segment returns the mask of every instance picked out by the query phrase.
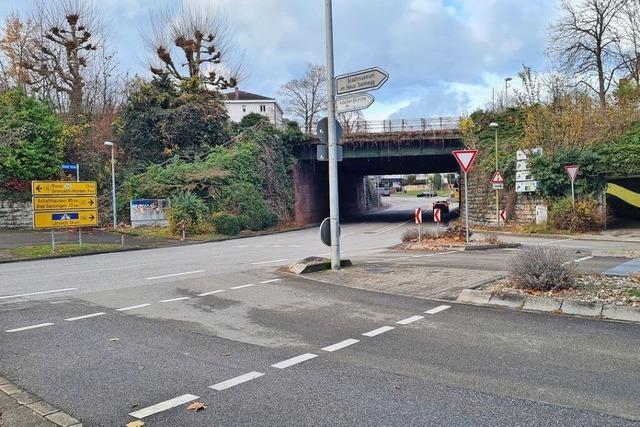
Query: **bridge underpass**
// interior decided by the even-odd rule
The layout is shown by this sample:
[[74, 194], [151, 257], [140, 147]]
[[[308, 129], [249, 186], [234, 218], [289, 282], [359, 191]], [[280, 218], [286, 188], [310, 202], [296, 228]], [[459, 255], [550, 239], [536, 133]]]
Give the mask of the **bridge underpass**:
[[[354, 217], [365, 213], [367, 209], [365, 189], [363, 178], [367, 176], [401, 174], [440, 173], [454, 173], [460, 171], [451, 151], [464, 148], [458, 126], [458, 118], [439, 118], [408, 121], [359, 122], [348, 129], [340, 142], [343, 148], [343, 161], [339, 163], [339, 183], [340, 213], [342, 218]], [[308, 144], [297, 147], [296, 155], [299, 161], [294, 172], [294, 183], [296, 222], [303, 224], [317, 223], [329, 215], [328, 172], [327, 162], [317, 160], [317, 139]], [[369, 216], [372, 220], [377, 217]]]

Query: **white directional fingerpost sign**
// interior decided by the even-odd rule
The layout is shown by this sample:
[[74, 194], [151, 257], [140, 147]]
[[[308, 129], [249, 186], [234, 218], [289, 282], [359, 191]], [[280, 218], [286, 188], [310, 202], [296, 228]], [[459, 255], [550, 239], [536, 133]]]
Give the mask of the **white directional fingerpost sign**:
[[571, 182], [572, 203], [575, 204], [575, 198], [574, 183], [576, 179], [579, 169], [579, 165], [575, 164], [565, 165], [565, 170], [569, 177]]
[[453, 150], [452, 153], [458, 163], [464, 174], [464, 192], [465, 200], [464, 198], [465, 216], [466, 238], [466, 243], [469, 244], [469, 234], [468, 211], [468, 182], [467, 177], [468, 173], [478, 154], [478, 150]]
[[379, 89], [389, 78], [389, 74], [377, 67], [373, 67], [373, 68], [362, 70], [348, 74], [340, 75], [335, 78], [336, 94], [337, 96], [344, 95], [366, 91]]
[[337, 113], [342, 113], [366, 109], [372, 105], [375, 100], [373, 96], [367, 93], [362, 94], [358, 94], [337, 98], [336, 103], [336, 109]]

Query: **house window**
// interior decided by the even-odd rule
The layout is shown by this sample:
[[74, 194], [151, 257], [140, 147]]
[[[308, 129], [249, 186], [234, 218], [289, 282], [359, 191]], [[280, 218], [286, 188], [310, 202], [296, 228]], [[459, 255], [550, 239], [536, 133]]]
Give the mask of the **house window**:
[[246, 111], [246, 105], [242, 105], [242, 112], [245, 113]]
[[260, 105], [260, 112], [266, 112], [266, 105]]

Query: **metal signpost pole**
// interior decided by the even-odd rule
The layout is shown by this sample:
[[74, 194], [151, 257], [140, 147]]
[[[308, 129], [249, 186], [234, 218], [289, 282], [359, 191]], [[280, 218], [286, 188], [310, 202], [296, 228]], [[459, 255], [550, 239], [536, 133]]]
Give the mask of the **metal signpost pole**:
[[[499, 189], [495, 189], [496, 203], [496, 216], [497, 224], [498, 228], [500, 226], [499, 205]], [[495, 134], [495, 170], [498, 171], [498, 132], [496, 127]]]
[[572, 201], [572, 205], [575, 206], [575, 200], [574, 183], [574, 179], [571, 179], [571, 185]]
[[[78, 228], [79, 246], [82, 246], [82, 227], [80, 227]], [[80, 180], [79, 168], [79, 164], [76, 164], [76, 179], [78, 183]]]
[[51, 232], [51, 240], [52, 254], [55, 254], [55, 237], [54, 230], [52, 227]]
[[466, 243], [468, 246], [469, 242], [469, 231], [468, 210], [468, 201], [467, 197], [468, 191], [467, 177], [467, 173], [465, 171], [464, 176], [464, 187], [465, 185], [464, 193], [465, 201], [464, 199], [465, 209], [465, 217], [466, 239]]
[[336, 134], [335, 99], [334, 91], [335, 87], [334, 76], [333, 37], [332, 20], [332, 0], [325, 0], [326, 61], [327, 77], [327, 96], [328, 120], [329, 182], [330, 220], [331, 244], [331, 266], [333, 270], [340, 270], [340, 265], [339, 208], [338, 183], [337, 145]]

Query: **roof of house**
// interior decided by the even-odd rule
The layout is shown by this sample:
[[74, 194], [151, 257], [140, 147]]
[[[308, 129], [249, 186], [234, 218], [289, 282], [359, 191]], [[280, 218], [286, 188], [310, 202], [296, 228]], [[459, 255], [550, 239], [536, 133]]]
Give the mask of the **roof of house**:
[[239, 90], [235, 90], [230, 92], [224, 93], [225, 99], [232, 101], [241, 101], [262, 100], [275, 101], [275, 99], [252, 93]]

